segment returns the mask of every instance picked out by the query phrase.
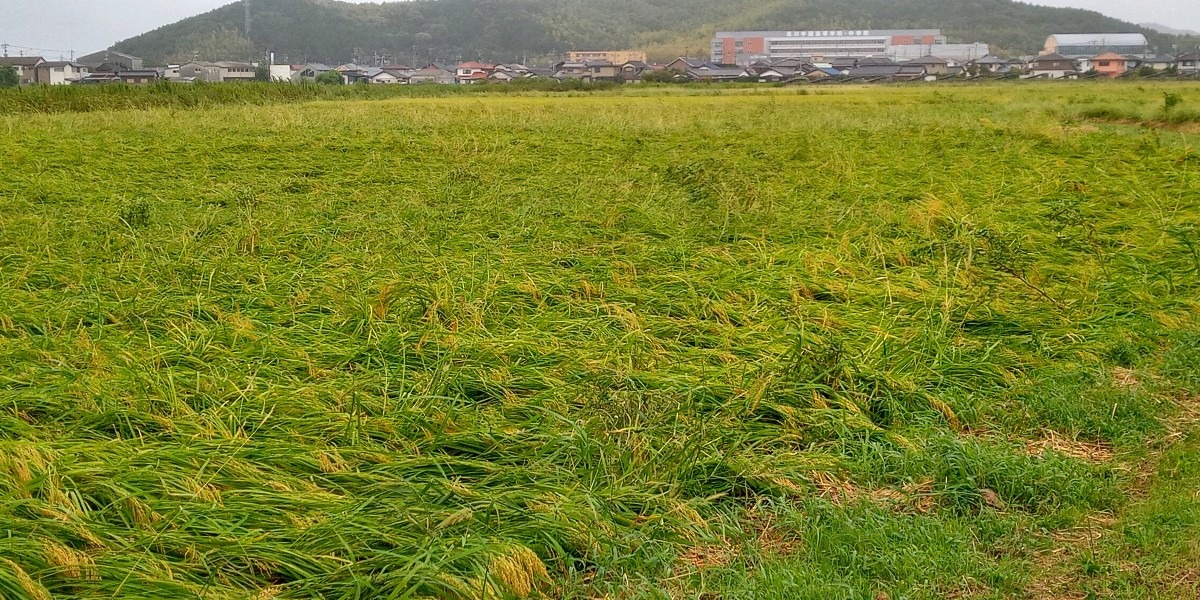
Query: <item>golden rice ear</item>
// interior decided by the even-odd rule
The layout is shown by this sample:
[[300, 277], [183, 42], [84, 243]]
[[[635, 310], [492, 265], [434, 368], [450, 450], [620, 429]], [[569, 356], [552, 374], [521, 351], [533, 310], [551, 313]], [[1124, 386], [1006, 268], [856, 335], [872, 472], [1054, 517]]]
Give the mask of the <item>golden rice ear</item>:
[[520, 545], [513, 545], [508, 547], [504, 553], [499, 555], [492, 560], [489, 566], [489, 575], [492, 580], [510, 594], [519, 597], [527, 597], [543, 583], [549, 580], [549, 574], [543, 562], [531, 549]]
[[98, 580], [99, 576], [92, 558], [84, 552], [70, 548], [49, 540], [43, 540], [43, 553], [48, 563], [62, 569], [63, 573], [71, 578], [87, 580]]
[[32, 579], [25, 570], [15, 563], [5, 558], [0, 558], [0, 562], [12, 571], [18, 583], [31, 600], [54, 600], [46, 588], [36, 581]]
[[479, 600], [489, 596], [486, 592], [488, 587], [475, 578], [462, 578], [451, 575], [447, 573], [441, 573], [437, 577], [445, 587], [445, 598]]

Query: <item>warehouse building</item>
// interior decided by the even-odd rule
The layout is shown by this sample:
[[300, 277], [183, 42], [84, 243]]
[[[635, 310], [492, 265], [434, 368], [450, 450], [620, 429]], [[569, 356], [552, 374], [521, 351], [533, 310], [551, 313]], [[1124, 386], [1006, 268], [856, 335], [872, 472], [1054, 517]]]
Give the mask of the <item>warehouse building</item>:
[[1074, 59], [1088, 58], [1107, 52], [1111, 52], [1126, 56], [1145, 57], [1154, 54], [1147, 39], [1142, 33], [1086, 33], [1084, 34], [1053, 34], [1048, 37], [1041, 55], [1057, 54]]

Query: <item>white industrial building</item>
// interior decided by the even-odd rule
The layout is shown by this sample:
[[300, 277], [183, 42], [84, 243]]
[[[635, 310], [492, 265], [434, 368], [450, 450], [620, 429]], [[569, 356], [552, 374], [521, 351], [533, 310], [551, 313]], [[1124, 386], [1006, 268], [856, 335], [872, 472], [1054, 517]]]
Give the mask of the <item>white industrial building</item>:
[[931, 55], [964, 62], [985, 56], [989, 53], [987, 44], [949, 44], [939, 29], [915, 29], [911, 30], [806, 30], [784, 31], [737, 31], [716, 33], [711, 43], [711, 59], [714, 63], [747, 65], [756, 61], [795, 58], [822, 61], [838, 58], [888, 57], [894, 60], [903, 60]]

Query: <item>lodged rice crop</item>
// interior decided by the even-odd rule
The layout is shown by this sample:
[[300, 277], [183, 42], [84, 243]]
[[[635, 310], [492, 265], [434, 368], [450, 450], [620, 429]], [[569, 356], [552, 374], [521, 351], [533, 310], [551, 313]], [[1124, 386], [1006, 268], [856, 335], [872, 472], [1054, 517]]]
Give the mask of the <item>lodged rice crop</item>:
[[[917, 597], [1047, 597], [1057, 589], [1150, 598], [1187, 579], [1200, 517], [1186, 501], [1200, 479], [1193, 461], [1200, 336], [1200, 162], [1195, 132], [1165, 122], [1129, 123], [1091, 117], [1081, 105], [1161, 103], [1162, 88], [1085, 84], [702, 93], [652, 90], [572, 97], [490, 95], [5, 115], [0, 120], [0, 597], [21, 598]], [[1200, 104], [1200, 87], [1169, 84], [1186, 106]]]

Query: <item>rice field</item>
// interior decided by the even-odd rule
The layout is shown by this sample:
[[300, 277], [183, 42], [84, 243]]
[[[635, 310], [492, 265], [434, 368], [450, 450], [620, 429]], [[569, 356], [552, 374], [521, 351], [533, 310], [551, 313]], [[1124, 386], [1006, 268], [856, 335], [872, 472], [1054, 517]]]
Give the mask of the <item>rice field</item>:
[[1200, 131], [1185, 115], [1200, 106], [1200, 84], [1083, 84], [789, 89], [626, 89], [579, 95], [498, 94], [0, 115], [0, 598], [709, 598], [1186, 598], [1200, 595]]

